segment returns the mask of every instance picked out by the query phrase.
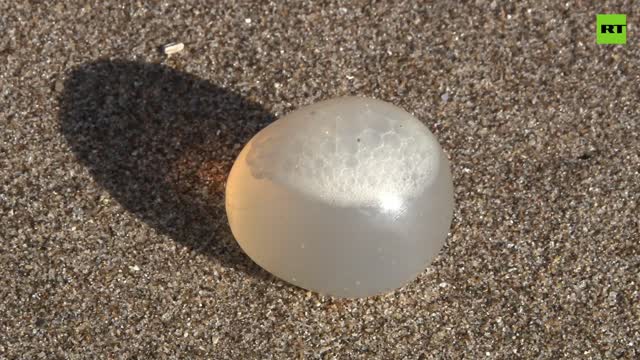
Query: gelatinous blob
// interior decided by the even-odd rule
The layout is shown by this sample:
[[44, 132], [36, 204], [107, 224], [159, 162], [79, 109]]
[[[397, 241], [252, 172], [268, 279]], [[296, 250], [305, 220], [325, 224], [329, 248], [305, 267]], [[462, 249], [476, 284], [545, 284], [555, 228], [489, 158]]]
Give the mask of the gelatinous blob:
[[348, 97], [325, 101], [304, 107], [285, 116], [259, 132], [245, 147], [237, 158], [228, 180], [226, 194], [226, 208], [232, 231], [243, 250], [257, 263], [273, 274], [304, 288], [335, 296], [350, 297], [368, 296], [392, 290], [410, 281], [430, 263], [444, 243], [451, 221], [453, 209], [453, 189], [448, 161], [435, 138], [424, 125], [404, 110], [382, 101], [355, 97]]

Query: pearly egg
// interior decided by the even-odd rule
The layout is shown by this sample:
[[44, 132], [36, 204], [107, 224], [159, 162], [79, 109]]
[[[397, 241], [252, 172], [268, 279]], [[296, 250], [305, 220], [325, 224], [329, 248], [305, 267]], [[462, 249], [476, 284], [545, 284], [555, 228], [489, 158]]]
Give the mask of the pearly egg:
[[232, 233], [245, 253], [259, 265], [277, 277], [302, 288], [337, 297], [365, 297], [390, 291], [409, 283], [430, 264], [445, 242], [453, 214], [453, 186], [448, 160], [434, 135], [415, 117], [398, 107], [383, 101], [358, 97], [346, 97], [319, 102], [293, 111], [262, 130], [247, 143], [233, 165], [226, 187], [226, 210]]

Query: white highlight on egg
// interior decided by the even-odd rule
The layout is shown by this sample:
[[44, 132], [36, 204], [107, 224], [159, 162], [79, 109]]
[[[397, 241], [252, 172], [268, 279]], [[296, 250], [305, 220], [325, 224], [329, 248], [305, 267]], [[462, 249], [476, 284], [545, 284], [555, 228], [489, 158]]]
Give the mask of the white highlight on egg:
[[380, 206], [383, 210], [391, 212], [395, 212], [399, 211], [402, 207], [402, 199], [398, 196], [394, 194], [390, 193], [383, 193], [380, 197]]

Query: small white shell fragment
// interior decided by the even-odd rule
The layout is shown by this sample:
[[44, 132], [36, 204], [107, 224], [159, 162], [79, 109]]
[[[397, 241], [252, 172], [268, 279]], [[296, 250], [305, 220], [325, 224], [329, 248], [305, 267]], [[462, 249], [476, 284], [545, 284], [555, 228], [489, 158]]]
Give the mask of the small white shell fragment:
[[347, 97], [324, 101], [291, 112], [259, 132], [244, 148], [233, 165], [226, 187], [226, 209], [232, 232], [244, 252], [263, 268], [280, 278], [308, 290], [339, 297], [366, 297], [391, 291], [411, 281], [429, 265], [444, 245], [453, 215], [453, 185], [448, 160], [434, 135], [415, 117], [394, 105], [375, 99]]
[[163, 50], [166, 55], [169, 55], [177, 53], [183, 50], [184, 48], [184, 44], [182, 43], [171, 43], [163, 46]]

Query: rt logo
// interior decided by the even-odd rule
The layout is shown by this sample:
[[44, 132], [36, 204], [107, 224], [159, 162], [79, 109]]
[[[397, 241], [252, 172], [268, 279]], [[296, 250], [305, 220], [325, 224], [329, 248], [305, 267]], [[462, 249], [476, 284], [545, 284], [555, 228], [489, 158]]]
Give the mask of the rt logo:
[[627, 32], [626, 19], [626, 15], [622, 14], [597, 14], [597, 34], [596, 39], [597, 44], [626, 44]]

